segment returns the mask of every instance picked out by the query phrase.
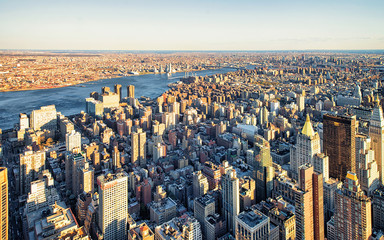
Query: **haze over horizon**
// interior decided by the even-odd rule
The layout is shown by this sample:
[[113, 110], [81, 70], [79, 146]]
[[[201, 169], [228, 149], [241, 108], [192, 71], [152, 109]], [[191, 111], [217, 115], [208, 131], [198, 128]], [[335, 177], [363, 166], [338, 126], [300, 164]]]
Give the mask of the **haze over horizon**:
[[171, 1], [130, 1], [116, 0], [107, 2], [103, 1], [76, 1], [54, 2], [45, 0], [39, 1], [8, 1], [0, 0], [0, 49], [81, 50], [134, 50], [215, 51], [222, 50], [226, 51], [301, 50], [361, 50], [384, 49], [384, 33], [381, 29], [384, 24], [383, 1], [323, 1], [319, 2], [291, 1], [276, 1], [272, 3], [261, 1], [193, 1], [189, 2]]

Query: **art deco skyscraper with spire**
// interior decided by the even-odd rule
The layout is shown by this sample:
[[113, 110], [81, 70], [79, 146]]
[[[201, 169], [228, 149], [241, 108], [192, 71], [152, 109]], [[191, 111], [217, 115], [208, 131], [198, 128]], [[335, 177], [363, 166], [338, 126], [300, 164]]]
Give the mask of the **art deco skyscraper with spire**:
[[297, 139], [296, 145], [291, 147], [291, 153], [290, 157], [291, 165], [291, 173], [293, 178], [297, 180], [298, 178], [298, 171], [299, 167], [305, 164], [309, 163], [314, 166], [313, 159], [314, 155], [321, 152], [320, 142], [320, 138], [318, 133], [314, 131], [308, 114], [304, 125], [302, 131], [298, 134]]
[[373, 151], [374, 149], [374, 156], [377, 163], [380, 177], [380, 181], [383, 185], [384, 183], [384, 163], [383, 165], [384, 157], [384, 120], [383, 113], [380, 103], [379, 105], [379, 101], [377, 98], [376, 102], [370, 121], [369, 131], [369, 135], [371, 138], [372, 142], [371, 143], [371, 147]]

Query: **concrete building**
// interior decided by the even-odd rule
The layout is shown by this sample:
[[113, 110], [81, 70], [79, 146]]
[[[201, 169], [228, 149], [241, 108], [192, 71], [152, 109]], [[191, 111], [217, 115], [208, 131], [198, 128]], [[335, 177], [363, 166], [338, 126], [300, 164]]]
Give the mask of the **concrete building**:
[[291, 164], [291, 169], [290, 169], [292, 177], [297, 180], [298, 178], [298, 173], [299, 167], [305, 164], [309, 163], [314, 166], [314, 155], [321, 153], [320, 140], [319, 134], [313, 130], [309, 115], [307, 115], [305, 123], [301, 132], [297, 136], [296, 145], [291, 147], [291, 154], [290, 158]]
[[80, 133], [75, 131], [76, 130], [72, 130], [72, 132], [66, 134], [66, 147], [67, 151], [71, 151], [76, 148], [79, 149], [81, 149], [81, 135]]
[[384, 182], [384, 129], [384, 121], [383, 112], [380, 104], [377, 102], [373, 110], [369, 126], [369, 135], [372, 140], [371, 143], [371, 149], [374, 150], [375, 158], [377, 164], [380, 177], [380, 181], [383, 186]]
[[336, 239], [340, 240], [355, 239], [370, 239], [372, 232], [372, 224], [371, 201], [360, 188], [360, 185], [356, 173], [348, 172], [342, 188], [336, 191], [334, 223]]
[[203, 237], [207, 237], [206, 217], [208, 217], [208, 215], [214, 215], [215, 213], [215, 200], [213, 196], [207, 194], [207, 195], [202, 196], [194, 199], [194, 216], [200, 223]]
[[30, 125], [32, 129], [36, 131], [39, 130], [48, 130], [54, 133], [54, 132], [57, 128], [57, 114], [56, 110], [55, 105], [50, 105], [48, 106], [44, 106], [42, 107], [38, 110], [34, 110], [32, 111], [30, 119], [31, 123]]
[[208, 191], [208, 189], [209, 187], [207, 178], [200, 172], [202, 171], [198, 171], [193, 173], [193, 197], [196, 198], [205, 195]]
[[151, 202], [149, 207], [150, 211], [150, 220], [155, 222], [158, 226], [166, 222], [171, 220], [172, 218], [176, 217], [176, 209], [177, 205], [170, 197], [163, 199], [159, 202]]
[[222, 189], [223, 209], [223, 213], [225, 220], [227, 223], [227, 231], [234, 234], [235, 232], [236, 220], [236, 216], [239, 214], [240, 210], [239, 187], [239, 180], [236, 176], [236, 170], [229, 170], [222, 178]]
[[27, 150], [22, 154], [19, 155], [20, 162], [19, 163], [19, 189], [21, 194], [27, 194], [30, 189], [30, 183], [33, 181], [37, 180], [38, 174], [40, 174], [45, 168], [46, 152], [42, 150], [37, 151], [35, 152], [31, 150]]
[[134, 165], [138, 165], [142, 167], [144, 167], [146, 163], [146, 133], [142, 131], [143, 130], [139, 128], [138, 130], [137, 128], [137, 132], [132, 132], [131, 135], [131, 150], [132, 148], [131, 155], [131, 161]]
[[[239, 214], [236, 218], [235, 236], [236, 240], [262, 240], [279, 239], [278, 234], [278, 229], [275, 225], [271, 230], [270, 218], [265, 215], [259, 211], [255, 209], [255, 210], [246, 211]], [[277, 231], [277, 236], [275, 235]]]
[[121, 172], [121, 173], [102, 175], [97, 178], [98, 190], [99, 196], [98, 219], [98, 226], [100, 231], [103, 235], [103, 239], [108, 240], [110, 239], [119, 240], [127, 239], [127, 228], [128, 206], [128, 178], [126, 172]]
[[187, 240], [203, 240], [200, 227], [200, 223], [194, 218], [185, 214], [181, 216], [173, 218], [173, 219], [155, 228], [155, 240], [168, 240], [172, 239]]
[[128, 240], [154, 240], [155, 238], [155, 236], [151, 229], [148, 227], [146, 223], [143, 223], [133, 228], [128, 231]]
[[373, 217], [372, 219], [374, 228], [377, 229], [383, 230], [384, 228], [384, 188], [382, 187], [380, 187], [373, 192], [372, 197], [372, 209]]

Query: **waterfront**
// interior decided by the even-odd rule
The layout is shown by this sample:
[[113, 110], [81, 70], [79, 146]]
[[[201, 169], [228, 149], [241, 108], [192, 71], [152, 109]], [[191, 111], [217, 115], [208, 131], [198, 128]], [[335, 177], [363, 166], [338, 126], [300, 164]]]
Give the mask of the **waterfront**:
[[[0, 129], [7, 129], [12, 128], [18, 121], [18, 117], [19, 113], [25, 113], [29, 114], [33, 109], [38, 109], [42, 106], [54, 104], [57, 110], [65, 115], [70, 115], [78, 113], [85, 110], [85, 99], [93, 91], [101, 92], [101, 88], [105, 86], [110, 87], [112, 91], [115, 84], [122, 84], [122, 93], [125, 98], [126, 94], [126, 85], [135, 85], [135, 97], [145, 96], [152, 98], [157, 97], [168, 89], [168, 84], [176, 81], [185, 76], [184, 72], [172, 74], [169, 78], [166, 74], [150, 74], [117, 78], [107, 79], [100, 80], [62, 88], [45, 89], [25, 91], [5, 92], [0, 92]], [[204, 76], [229, 72], [235, 70], [228, 68], [199, 71], [189, 73], [198, 76]]]

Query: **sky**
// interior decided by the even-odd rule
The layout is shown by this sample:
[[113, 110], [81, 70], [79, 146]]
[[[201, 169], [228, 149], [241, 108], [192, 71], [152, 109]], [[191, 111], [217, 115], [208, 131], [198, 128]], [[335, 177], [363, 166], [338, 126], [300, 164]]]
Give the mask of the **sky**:
[[277, 0], [264, 1], [254, 0], [176, 0], [172, 1], [166, 0], [102, 0], [0, 0], [0, 49], [86, 50], [234, 50], [349, 50], [384, 49], [384, 0], [325, 0], [311, 1]]

